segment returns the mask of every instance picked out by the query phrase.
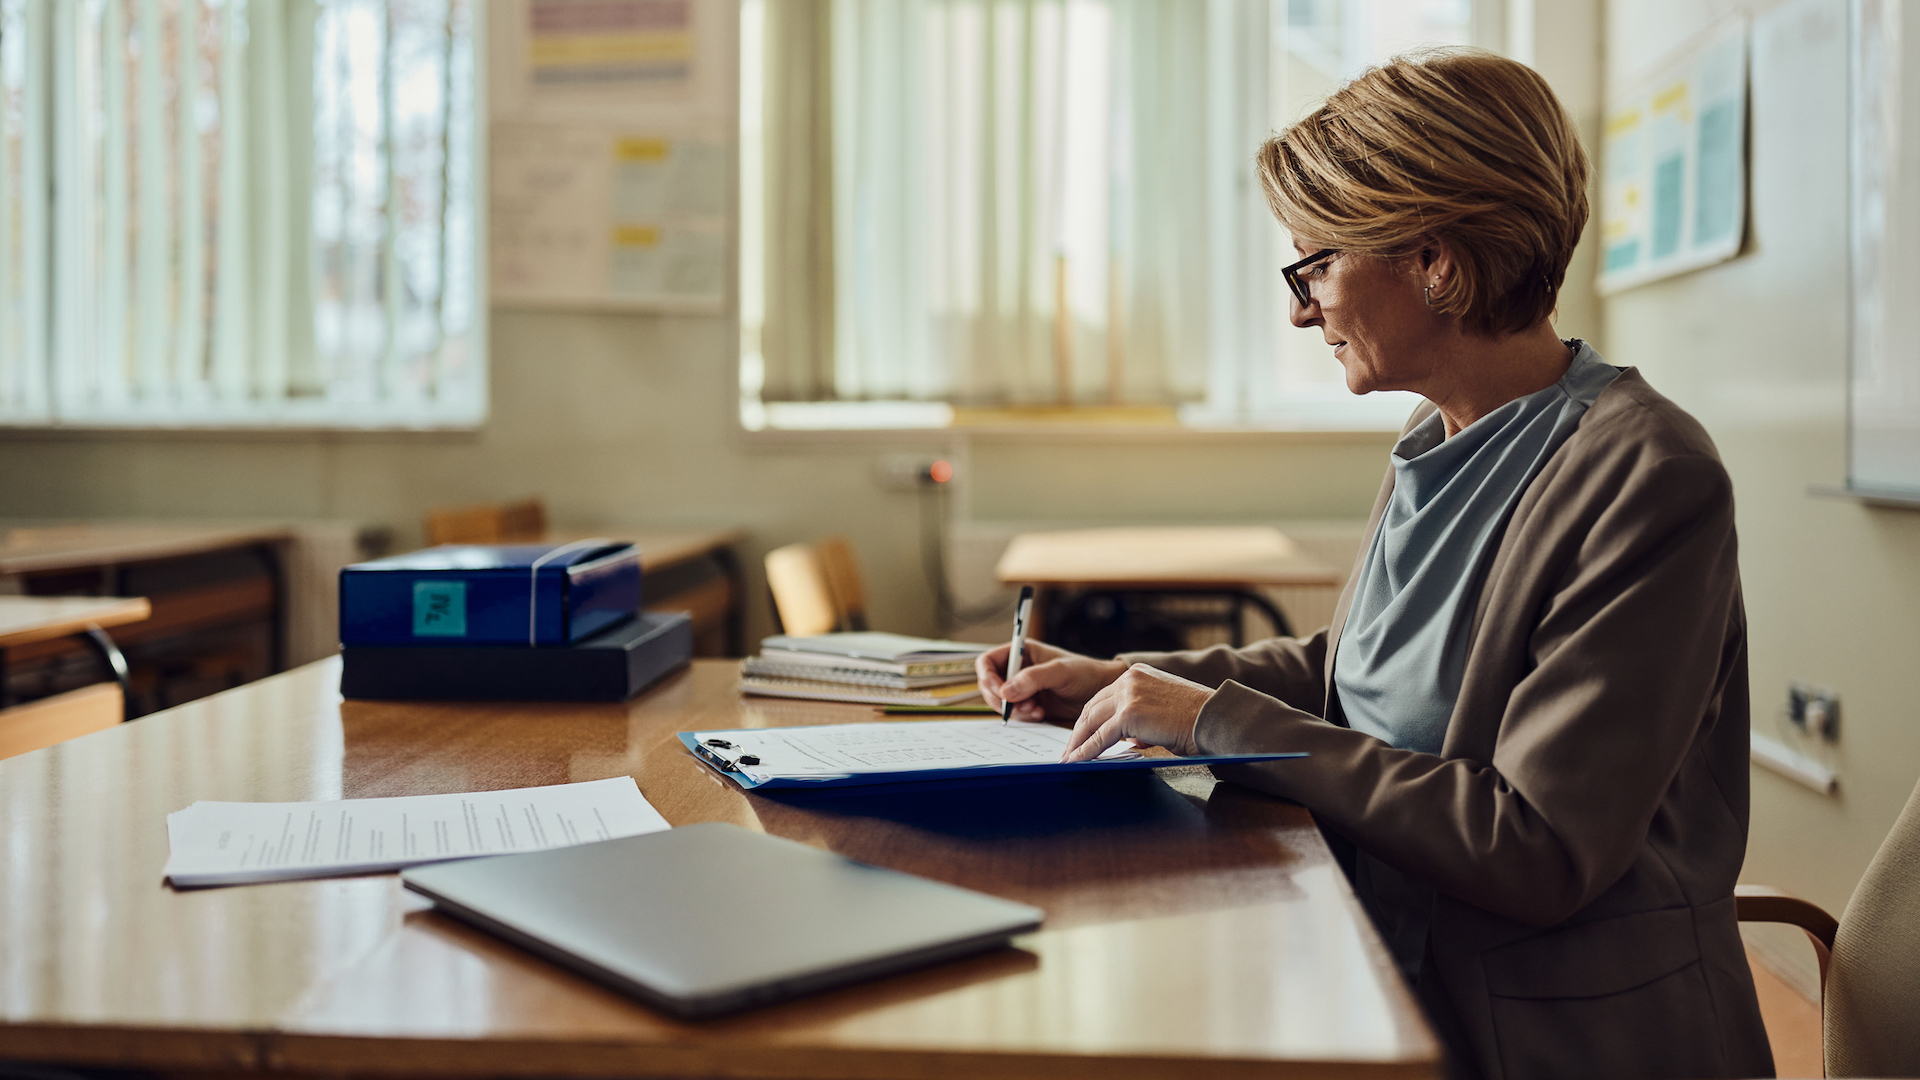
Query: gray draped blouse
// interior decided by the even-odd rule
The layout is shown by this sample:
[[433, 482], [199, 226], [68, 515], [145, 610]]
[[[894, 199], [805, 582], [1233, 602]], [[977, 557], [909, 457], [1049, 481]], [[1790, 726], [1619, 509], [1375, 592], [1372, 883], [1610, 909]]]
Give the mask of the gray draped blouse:
[[[1391, 453], [1395, 484], [1362, 568], [1334, 662], [1334, 689], [1349, 725], [1397, 748], [1439, 754], [1464, 676], [1472, 616], [1494, 550], [1524, 490], [1575, 429], [1589, 406], [1620, 373], [1584, 341], [1571, 341], [1575, 353], [1563, 378], [1552, 386], [1499, 407], [1448, 439], [1437, 411], [1401, 438]], [[1410, 879], [1362, 851], [1354, 882], [1401, 969], [1414, 981], [1424, 953], [1432, 893], [1427, 884]]]

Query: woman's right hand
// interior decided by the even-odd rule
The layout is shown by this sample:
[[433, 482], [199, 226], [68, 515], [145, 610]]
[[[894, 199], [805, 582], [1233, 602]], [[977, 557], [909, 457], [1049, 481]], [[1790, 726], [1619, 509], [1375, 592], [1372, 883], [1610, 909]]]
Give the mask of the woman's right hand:
[[1013, 702], [1012, 718], [1030, 721], [1078, 719], [1087, 701], [1126, 671], [1128, 664], [1115, 660], [1098, 660], [1076, 654], [1030, 639], [1026, 644], [1026, 663], [1011, 681], [1003, 679], [1011, 645], [1001, 645], [979, 656], [975, 664], [981, 690], [988, 705], [999, 710], [1004, 700]]

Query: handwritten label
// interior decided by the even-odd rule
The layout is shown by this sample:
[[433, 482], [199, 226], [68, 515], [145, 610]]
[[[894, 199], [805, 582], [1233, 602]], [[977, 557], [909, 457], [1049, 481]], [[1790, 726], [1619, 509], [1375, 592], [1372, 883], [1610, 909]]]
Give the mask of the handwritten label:
[[413, 589], [413, 635], [421, 636], [464, 637], [467, 632], [466, 609], [466, 583], [461, 581], [417, 581]]

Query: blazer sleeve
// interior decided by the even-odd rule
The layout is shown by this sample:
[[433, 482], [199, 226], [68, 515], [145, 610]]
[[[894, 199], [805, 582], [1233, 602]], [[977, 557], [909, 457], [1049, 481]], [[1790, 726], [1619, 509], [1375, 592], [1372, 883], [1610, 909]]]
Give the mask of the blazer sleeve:
[[1325, 664], [1329, 631], [1325, 628], [1306, 638], [1271, 638], [1237, 649], [1222, 645], [1200, 650], [1176, 652], [1145, 652], [1122, 654], [1116, 658], [1129, 664], [1142, 663], [1217, 689], [1230, 681], [1317, 717], [1322, 711], [1326, 697]]
[[1586, 502], [1602, 508], [1580, 518], [1573, 556], [1544, 592], [1526, 651], [1531, 667], [1515, 673], [1489, 762], [1396, 749], [1365, 734], [1325, 722], [1278, 696], [1236, 681], [1221, 686], [1202, 709], [1195, 736], [1203, 754], [1307, 750], [1309, 759], [1217, 768], [1218, 775], [1299, 801], [1356, 844], [1453, 896], [1508, 918], [1543, 926], [1560, 922], [1589, 903], [1624, 874], [1649, 831], [1655, 812], [1724, 690], [1731, 650], [1744, 649], [1744, 637], [1728, 631], [1741, 618], [1731, 486], [1720, 462], [1705, 454], [1684, 454], [1632, 467], [1623, 480], [1583, 485]]

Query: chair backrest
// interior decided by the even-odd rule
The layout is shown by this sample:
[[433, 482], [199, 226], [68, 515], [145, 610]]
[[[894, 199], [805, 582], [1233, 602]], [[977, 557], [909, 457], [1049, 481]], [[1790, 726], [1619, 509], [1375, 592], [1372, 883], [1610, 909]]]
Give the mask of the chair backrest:
[[803, 636], [830, 632], [838, 629], [839, 618], [826, 572], [812, 544], [796, 543], [772, 550], [765, 557], [766, 576], [780, 626], [784, 633]]
[[1840, 920], [1824, 989], [1824, 1053], [1827, 1077], [1920, 1077], [1920, 785], [1916, 788], [1853, 894]]
[[863, 632], [868, 629], [866, 597], [854, 551], [849, 539], [842, 535], [832, 535], [817, 541], [814, 546], [833, 598], [839, 629]]
[[434, 509], [425, 516], [423, 530], [428, 544], [497, 544], [541, 541], [549, 529], [544, 501], [535, 497], [512, 502]]
[[781, 627], [787, 634], [804, 635], [841, 631], [863, 631], [868, 629], [865, 595], [852, 545], [844, 536], [834, 535], [813, 543], [796, 543], [768, 552], [765, 562], [769, 587]]

